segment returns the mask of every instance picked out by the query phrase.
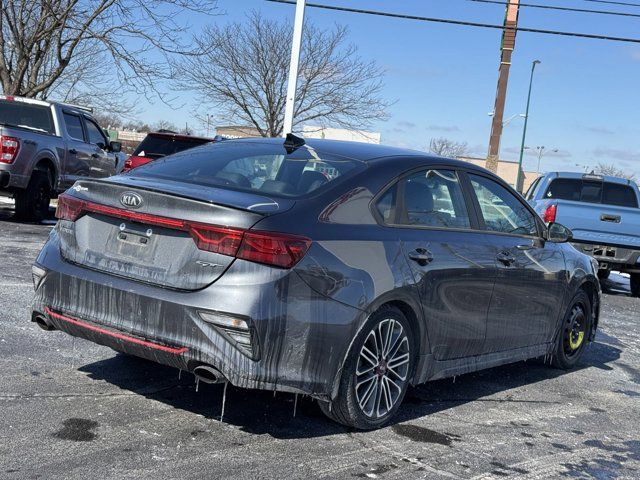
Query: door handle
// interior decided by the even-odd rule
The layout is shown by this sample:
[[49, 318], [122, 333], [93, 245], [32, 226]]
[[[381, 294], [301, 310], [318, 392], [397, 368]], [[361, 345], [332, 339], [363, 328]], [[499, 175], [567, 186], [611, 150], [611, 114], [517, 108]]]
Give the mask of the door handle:
[[417, 263], [422, 266], [426, 266], [428, 264], [433, 261], [433, 254], [429, 250], [422, 248], [418, 248], [408, 254], [409, 258]]
[[497, 254], [496, 259], [504, 265], [507, 266], [511, 266], [514, 262], [515, 264], [515, 257], [508, 252], [501, 252]]
[[533, 246], [535, 245], [529, 244], [523, 244], [515, 246], [517, 249], [523, 251], [530, 250], [536, 247]]
[[77, 150], [72, 148], [72, 149], [69, 150], [69, 153], [74, 155], [78, 153]]
[[93, 153], [92, 152], [91, 157], [95, 159], [99, 158], [100, 155], [97, 153]]
[[607, 222], [620, 223], [621, 221], [621, 216], [617, 215], [603, 214], [601, 216], [601, 221]]

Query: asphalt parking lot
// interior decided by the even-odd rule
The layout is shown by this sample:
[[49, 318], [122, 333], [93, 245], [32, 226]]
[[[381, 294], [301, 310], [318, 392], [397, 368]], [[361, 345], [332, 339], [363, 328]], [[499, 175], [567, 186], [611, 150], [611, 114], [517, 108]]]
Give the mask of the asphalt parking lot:
[[228, 388], [224, 421], [220, 421], [223, 386], [200, 384], [197, 392], [192, 376], [168, 368], [121, 355], [109, 349], [56, 332], [44, 332], [28, 320], [32, 291], [30, 267], [54, 222], [36, 225], [13, 222], [11, 203], [0, 203], [0, 433], [0, 478], [186, 478], [482, 478], [640, 478], [640, 300], [628, 296], [628, 279], [614, 274], [606, 283], [598, 340], [590, 346], [579, 369], [566, 373], [534, 360], [427, 384], [410, 390], [395, 424], [375, 432], [353, 432], [328, 421], [310, 399], [300, 398], [294, 418], [294, 396]]

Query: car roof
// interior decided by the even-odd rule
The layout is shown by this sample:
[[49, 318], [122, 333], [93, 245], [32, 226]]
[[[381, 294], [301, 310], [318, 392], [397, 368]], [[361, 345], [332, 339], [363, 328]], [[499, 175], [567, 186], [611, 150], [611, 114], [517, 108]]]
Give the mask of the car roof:
[[607, 182], [613, 183], [631, 185], [636, 183], [629, 179], [624, 178], [605, 175], [601, 175], [589, 173], [577, 172], [550, 172], [545, 175], [553, 178], [578, 179], [583, 179], [588, 180], [601, 179]]
[[[304, 139], [306, 146], [327, 154], [343, 157], [367, 163], [379, 162], [392, 157], [402, 157], [405, 165], [423, 165], [427, 163], [435, 163], [449, 165], [455, 168], [464, 168], [483, 171], [484, 169], [472, 163], [439, 156], [422, 151], [379, 144], [350, 141], [319, 139]], [[272, 145], [282, 144], [285, 140], [281, 138], [258, 138], [244, 138], [228, 140], [224, 142], [245, 143], [262, 143]]]

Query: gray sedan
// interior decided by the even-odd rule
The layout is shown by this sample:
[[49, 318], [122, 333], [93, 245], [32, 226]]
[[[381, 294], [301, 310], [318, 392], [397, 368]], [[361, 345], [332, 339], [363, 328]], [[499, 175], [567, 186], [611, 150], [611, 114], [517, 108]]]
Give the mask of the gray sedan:
[[202, 146], [158, 160], [126, 174], [99, 180], [80, 180], [59, 199], [57, 225], [32, 268], [36, 292], [31, 319], [47, 330], [58, 330], [193, 373], [204, 382], [230, 382], [233, 386], [305, 394], [316, 398], [322, 411], [333, 420], [362, 429], [380, 428], [395, 415], [409, 385], [544, 355], [558, 368], [575, 366], [597, 328], [601, 290], [592, 260], [567, 244], [572, 232], [558, 224], [546, 225], [520, 196], [495, 175], [471, 164], [383, 146], [290, 137], [282, 139], [235, 140]]

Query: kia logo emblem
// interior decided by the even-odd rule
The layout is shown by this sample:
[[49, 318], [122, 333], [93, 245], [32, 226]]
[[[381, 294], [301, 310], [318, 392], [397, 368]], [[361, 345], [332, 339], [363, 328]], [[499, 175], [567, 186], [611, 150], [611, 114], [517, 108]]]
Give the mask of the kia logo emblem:
[[120, 203], [124, 206], [128, 208], [139, 208], [143, 204], [143, 200], [141, 196], [136, 193], [132, 192], [124, 192], [120, 197]]

